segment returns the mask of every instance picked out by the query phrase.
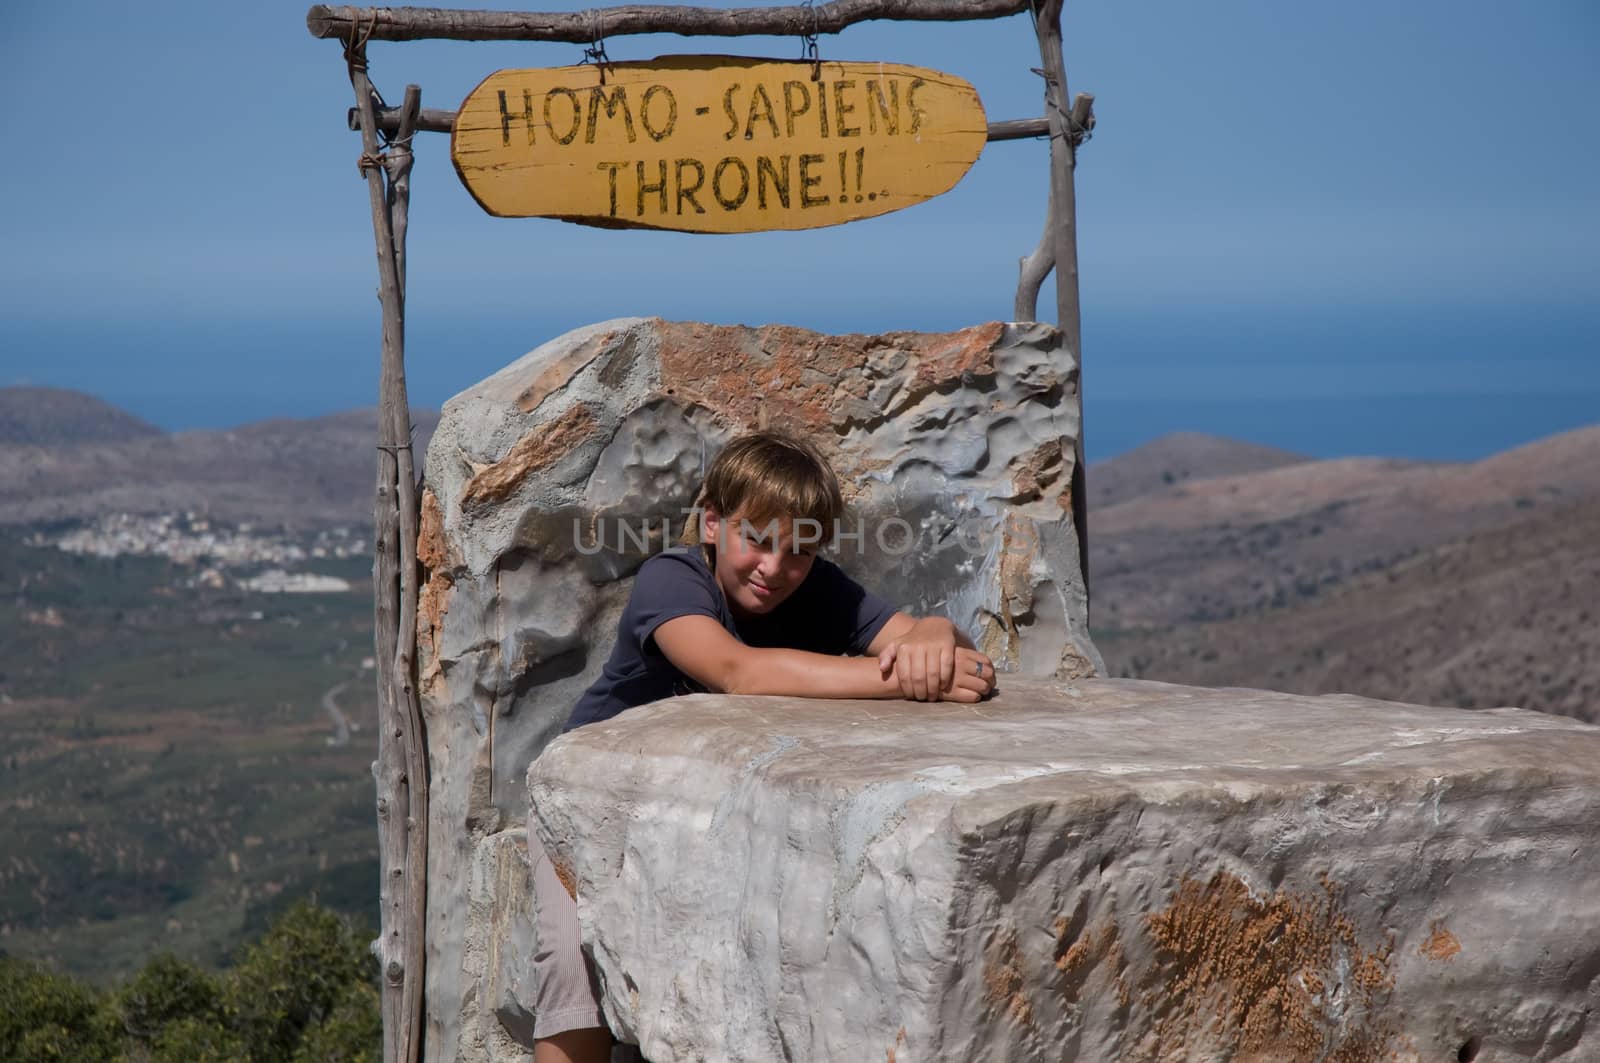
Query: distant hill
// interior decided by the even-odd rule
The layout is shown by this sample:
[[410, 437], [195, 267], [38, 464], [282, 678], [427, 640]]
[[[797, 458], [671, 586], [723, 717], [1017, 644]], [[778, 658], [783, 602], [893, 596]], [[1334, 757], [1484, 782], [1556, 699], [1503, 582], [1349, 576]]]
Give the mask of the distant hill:
[[1420, 550], [1524, 518], [1527, 510], [1600, 494], [1600, 425], [1559, 435], [1473, 464], [1435, 464], [1364, 458], [1309, 462], [1234, 476], [1201, 479], [1090, 512], [1091, 573], [1097, 598], [1105, 604], [1096, 621], [1119, 626], [1143, 626], [1226, 619], [1243, 609], [1272, 605], [1315, 594], [1319, 586], [1403, 559]]
[[[195, 511], [230, 520], [302, 526], [369, 522], [375, 474], [376, 409], [356, 410], [317, 418], [270, 420], [230, 430], [164, 433], [99, 400], [72, 392], [58, 392], [60, 409], [81, 411], [85, 417], [51, 417], [55, 437], [48, 441], [29, 441], [44, 434], [10, 411], [26, 404], [29, 396], [9, 394], [43, 389], [0, 389], [0, 438], [13, 438], [0, 452], [0, 524], [90, 518], [109, 512], [148, 514]], [[418, 468], [438, 419], [437, 411], [414, 410], [413, 417]], [[106, 425], [140, 425], [144, 431], [111, 436], [84, 423], [96, 418]]]
[[15, 386], [0, 388], [0, 445], [50, 446], [122, 442], [162, 435], [160, 429], [102, 400], [78, 391], [52, 388]]
[[1165, 435], [1118, 456], [1090, 466], [1087, 477], [1088, 495], [1091, 512], [1138, 496], [1162, 491], [1191, 479], [1234, 475], [1301, 463], [1311, 460], [1305, 456], [1265, 446], [1192, 432], [1179, 432]]
[[1600, 609], [1587, 605], [1600, 583], [1600, 429], [1599, 425], [1566, 433], [1470, 464], [1428, 464], [1375, 459], [1316, 461], [1223, 477], [1199, 478], [1090, 512], [1091, 574], [1097, 642], [1113, 672], [1174, 681], [1331, 691], [1458, 705], [1512, 704], [1591, 717], [1600, 710]]
[[1246, 611], [1228, 621], [1188, 625], [1160, 634], [1103, 639], [1100, 646], [1119, 672], [1210, 686], [1253, 686], [1300, 692], [1354, 692], [1382, 698], [1474, 708], [1516, 705], [1600, 722], [1600, 554], [1600, 497], [1531, 511], [1526, 518], [1431, 547], [1395, 564], [1320, 588], [1316, 594], [1280, 607]]

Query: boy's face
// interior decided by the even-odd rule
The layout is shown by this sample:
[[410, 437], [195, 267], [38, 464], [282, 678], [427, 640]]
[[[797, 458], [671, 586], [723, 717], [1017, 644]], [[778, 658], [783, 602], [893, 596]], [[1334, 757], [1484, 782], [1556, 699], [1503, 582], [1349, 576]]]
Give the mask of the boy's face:
[[[725, 518], [708, 507], [703, 518], [706, 540], [715, 546], [715, 578], [736, 615], [760, 615], [770, 612], [790, 596], [806, 578], [814, 562], [818, 545], [814, 536], [796, 536], [795, 521], [783, 518], [757, 523], [738, 514]], [[807, 531], [803, 521], [800, 532]]]

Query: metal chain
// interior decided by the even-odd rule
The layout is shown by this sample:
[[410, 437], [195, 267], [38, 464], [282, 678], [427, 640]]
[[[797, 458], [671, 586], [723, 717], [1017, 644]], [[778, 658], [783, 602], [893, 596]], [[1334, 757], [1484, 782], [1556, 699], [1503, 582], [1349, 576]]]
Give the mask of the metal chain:
[[601, 86], [605, 86], [608, 66], [612, 63], [605, 49], [603, 24], [604, 12], [600, 9], [589, 9], [586, 13], [589, 19], [591, 30], [592, 44], [585, 48], [580, 65], [592, 63], [598, 66]]
[[811, 32], [801, 32], [801, 60], [812, 62], [812, 81], [821, 81], [821, 66], [818, 43], [820, 28], [820, 18], [814, 0], [801, 0], [801, 7], [811, 12], [812, 20]]

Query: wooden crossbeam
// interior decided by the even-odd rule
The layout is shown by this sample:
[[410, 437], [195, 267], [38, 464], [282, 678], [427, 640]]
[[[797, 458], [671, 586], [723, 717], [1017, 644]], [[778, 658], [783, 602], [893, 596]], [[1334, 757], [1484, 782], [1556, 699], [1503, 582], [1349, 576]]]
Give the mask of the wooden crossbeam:
[[[1049, 134], [1048, 118], [1040, 118], [1009, 120], [988, 123], [987, 138], [990, 142], [1043, 137]], [[443, 109], [422, 108], [413, 128], [420, 131], [448, 133], [452, 132], [457, 112]], [[379, 108], [375, 112], [378, 129], [387, 135], [394, 135], [400, 128], [401, 108]], [[357, 108], [349, 108], [347, 112], [347, 126], [354, 131], [360, 130], [360, 117]]]
[[790, 36], [836, 34], [856, 23], [877, 20], [924, 21], [963, 21], [1005, 17], [1029, 10], [1029, 0], [833, 0], [812, 7], [793, 5], [783, 7], [722, 9], [663, 5], [626, 5], [575, 12], [508, 12], [405, 7], [364, 9], [318, 4], [309, 8], [305, 21], [312, 36], [323, 39], [401, 41], [427, 39], [486, 41], [538, 41], [586, 44], [608, 37], [657, 33], [732, 37], [743, 36]]

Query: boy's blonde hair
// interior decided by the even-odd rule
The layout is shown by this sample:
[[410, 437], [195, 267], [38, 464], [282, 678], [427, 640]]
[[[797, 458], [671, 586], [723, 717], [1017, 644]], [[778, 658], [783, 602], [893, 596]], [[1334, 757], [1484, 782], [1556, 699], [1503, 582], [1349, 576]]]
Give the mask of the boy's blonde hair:
[[[845, 509], [838, 477], [824, 455], [809, 442], [775, 431], [764, 430], [739, 436], [724, 447], [708, 470], [697, 504], [702, 509], [713, 508], [725, 520], [736, 514], [758, 528], [775, 519], [816, 520], [824, 543], [829, 542]], [[694, 519], [685, 530], [687, 542], [700, 541], [699, 521]], [[703, 543], [708, 552], [715, 544]]]

